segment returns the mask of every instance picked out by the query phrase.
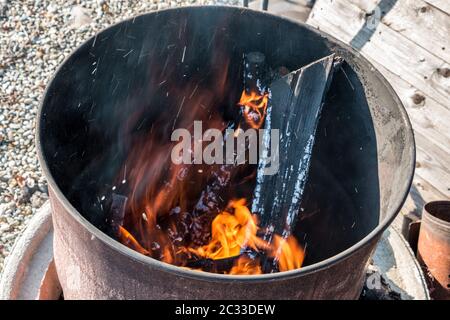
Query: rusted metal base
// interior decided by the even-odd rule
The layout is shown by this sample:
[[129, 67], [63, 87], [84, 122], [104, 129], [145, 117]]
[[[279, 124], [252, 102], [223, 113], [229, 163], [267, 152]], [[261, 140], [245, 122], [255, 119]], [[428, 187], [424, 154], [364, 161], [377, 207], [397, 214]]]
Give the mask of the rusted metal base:
[[32, 300], [36, 299], [43, 300], [52, 300], [59, 299], [62, 293], [53, 259], [53, 228], [52, 224], [50, 204], [47, 202], [36, 214], [30, 222], [27, 228], [20, 237], [15, 244], [11, 254], [6, 260], [6, 264], [0, 279], [0, 300]]
[[431, 294], [434, 299], [450, 300], [450, 201], [434, 201], [425, 205], [423, 212], [418, 244], [418, 260], [422, 263], [430, 282], [430, 286], [432, 287]]
[[[394, 227], [391, 227], [385, 231], [378, 245], [372, 258], [372, 264], [371, 268], [377, 271], [391, 289], [393, 291], [398, 294], [401, 300], [426, 300], [430, 299], [425, 277], [415, 256], [408, 243], [398, 230]], [[370, 287], [371, 280], [375, 280], [376, 285], [378, 280], [368, 277], [368, 280], [365, 285]]]

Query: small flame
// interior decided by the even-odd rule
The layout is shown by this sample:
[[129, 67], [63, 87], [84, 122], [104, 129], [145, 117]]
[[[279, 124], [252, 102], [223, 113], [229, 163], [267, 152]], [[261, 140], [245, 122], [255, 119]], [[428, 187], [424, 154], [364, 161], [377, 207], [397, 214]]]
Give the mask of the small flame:
[[[245, 198], [239, 200], [230, 202], [226, 210], [216, 216], [212, 223], [212, 237], [210, 242], [206, 245], [190, 251], [204, 258], [216, 259], [220, 259], [238, 256], [243, 248], [250, 247], [256, 250], [255, 238], [258, 227], [256, 216], [252, 216], [245, 204]], [[235, 213], [229, 213], [232, 209]]]
[[274, 249], [271, 256], [275, 258], [275, 261], [278, 261], [278, 265], [279, 271], [286, 271], [301, 268], [304, 258], [304, 251], [302, 247], [298, 243], [295, 238], [291, 236], [286, 239], [276, 235], [274, 237]]
[[149, 254], [149, 252], [139, 244], [139, 243], [124, 227], [120, 226], [119, 229], [119, 238], [120, 242], [132, 249], [142, 254], [147, 255]]
[[250, 257], [246, 256], [241, 256], [237, 261], [230, 271], [229, 274], [234, 275], [254, 275], [261, 274], [263, 273], [261, 267], [259, 263], [259, 259], [251, 259]]
[[264, 121], [267, 109], [268, 103], [268, 93], [260, 94], [253, 91], [247, 94], [246, 90], [243, 90], [240, 100], [238, 104], [242, 106], [243, 110], [244, 116], [248, 125], [255, 129], [257, 129], [261, 127]]

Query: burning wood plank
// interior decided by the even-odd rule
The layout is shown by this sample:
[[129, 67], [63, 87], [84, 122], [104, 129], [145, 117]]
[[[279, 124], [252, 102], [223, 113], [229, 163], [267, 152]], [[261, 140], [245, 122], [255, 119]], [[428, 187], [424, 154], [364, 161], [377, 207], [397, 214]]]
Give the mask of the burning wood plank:
[[[343, 60], [333, 54], [288, 74], [272, 83], [270, 87], [271, 95], [264, 129], [279, 129], [279, 155], [271, 155], [271, 159], [279, 162], [278, 172], [273, 175], [264, 175], [268, 160], [267, 155], [260, 158], [258, 167], [257, 180], [252, 207], [252, 212], [259, 212], [261, 224], [266, 230], [264, 239], [270, 242], [274, 233], [286, 238], [291, 234], [291, 230], [294, 226], [300, 209], [301, 200], [307, 178], [316, 129], [318, 124], [324, 98], [330, 84], [333, 72]], [[271, 136], [263, 138], [262, 144], [265, 149], [270, 145]]]

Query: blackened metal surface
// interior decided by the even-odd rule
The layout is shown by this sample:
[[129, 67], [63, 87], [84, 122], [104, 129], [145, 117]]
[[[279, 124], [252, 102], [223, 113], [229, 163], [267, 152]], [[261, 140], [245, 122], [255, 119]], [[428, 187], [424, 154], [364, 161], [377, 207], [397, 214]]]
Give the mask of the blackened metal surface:
[[[397, 214], [408, 192], [414, 169], [414, 144], [410, 123], [400, 101], [384, 78], [364, 59], [347, 46], [307, 26], [265, 13], [231, 7], [190, 7], [161, 11], [136, 17], [106, 29], [77, 49], [60, 68], [48, 88], [41, 107], [38, 122], [38, 147], [40, 160], [50, 187], [55, 229], [55, 261], [66, 298], [136, 298], [140, 299], [195, 298], [358, 298], [362, 285], [365, 265], [381, 233]], [[164, 112], [173, 113], [170, 106], [161, 107], [168, 91], [152, 85], [152, 76], [166, 66], [167, 59], [177, 59], [180, 63], [171, 65], [172, 82], [188, 83], [197, 74], [205, 74], [221, 61], [215, 53], [225, 53], [231, 58], [230, 67], [240, 66], [243, 52], [261, 51], [272, 68], [283, 67], [293, 70], [334, 52], [343, 57], [347, 63], [336, 74], [326, 101], [314, 148], [309, 181], [305, 187], [304, 211], [295, 233], [300, 241], [307, 244], [306, 266], [299, 270], [255, 276], [230, 276], [184, 270], [138, 254], [110, 238], [94, 226], [104, 230], [108, 228], [107, 217], [99, 200], [100, 188], [111, 190], [110, 183], [120, 168], [130, 146], [125, 133], [126, 119], [140, 119], [134, 133], [150, 130], [155, 115]], [[229, 103], [236, 103], [238, 90], [230, 88]], [[230, 75], [239, 74], [239, 69], [230, 71]]]

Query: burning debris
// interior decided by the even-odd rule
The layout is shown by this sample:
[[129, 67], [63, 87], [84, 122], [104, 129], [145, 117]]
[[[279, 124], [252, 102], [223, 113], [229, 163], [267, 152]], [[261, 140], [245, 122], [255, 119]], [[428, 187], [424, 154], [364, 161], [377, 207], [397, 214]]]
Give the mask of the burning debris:
[[[162, 139], [161, 128], [153, 130], [135, 146], [119, 175], [122, 187], [111, 194], [109, 226], [110, 234], [125, 245], [143, 254], [168, 263], [195, 270], [237, 275], [270, 273], [301, 268], [305, 254], [304, 249], [290, 231], [295, 224], [308, 171], [314, 137], [322, 105], [334, 70], [341, 61], [332, 54], [291, 73], [282, 68], [282, 74], [271, 72], [262, 53], [252, 52], [244, 56], [243, 89], [239, 100], [233, 108], [222, 113], [217, 106], [212, 106], [215, 94], [204, 89], [198, 82], [189, 94], [182, 95], [174, 120], [161, 119], [160, 123], [168, 123], [169, 129], [182, 128], [190, 135], [179, 134], [184, 146], [191, 147], [188, 151]], [[204, 136], [198, 135], [195, 129], [200, 120], [207, 131], [215, 133], [208, 136], [214, 144], [204, 146]], [[227, 162], [203, 162], [206, 152], [216, 157], [226, 153]], [[273, 172], [269, 172], [269, 158], [279, 160]], [[228, 72], [220, 69], [219, 82], [223, 84]], [[170, 158], [171, 150], [175, 150], [179, 157], [177, 162]], [[254, 140], [248, 130], [255, 130], [260, 133]], [[280, 136], [265, 133], [272, 131], [280, 132]], [[258, 153], [251, 152], [256, 144], [259, 149]], [[188, 163], [181, 161], [188, 158]]]

